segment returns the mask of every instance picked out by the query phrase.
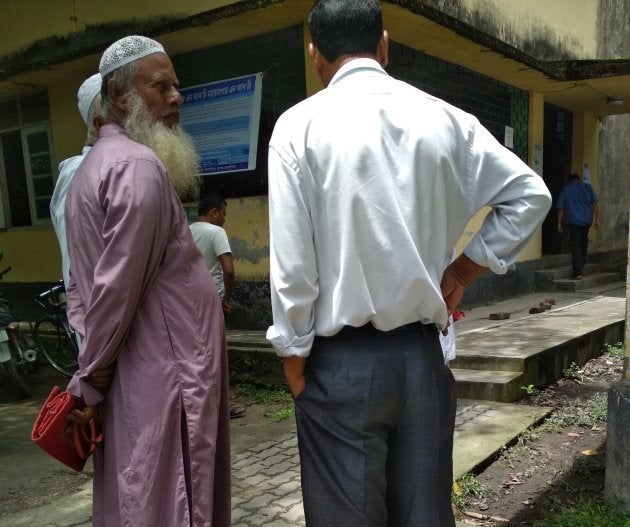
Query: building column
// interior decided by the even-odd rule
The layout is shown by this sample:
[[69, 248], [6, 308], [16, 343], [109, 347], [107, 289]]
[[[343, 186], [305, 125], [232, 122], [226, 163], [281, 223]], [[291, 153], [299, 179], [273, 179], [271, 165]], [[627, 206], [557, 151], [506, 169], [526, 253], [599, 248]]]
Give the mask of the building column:
[[626, 312], [625, 335], [625, 353], [622, 379], [611, 387], [608, 396], [607, 437], [606, 457], [605, 494], [608, 498], [617, 498], [621, 500], [622, 505], [625, 510], [630, 510], [630, 372], [630, 240], [629, 236], [628, 253], [629, 259], [626, 282]]
[[571, 172], [579, 175], [585, 180], [591, 183], [596, 191], [599, 190], [598, 167], [599, 145], [599, 119], [594, 113], [590, 112], [573, 113], [572, 148], [572, 157]]
[[[543, 171], [543, 151], [544, 129], [544, 95], [536, 92], [529, 92], [528, 123], [528, 164], [538, 175], [542, 177]], [[540, 227], [532, 237], [519, 256], [519, 261], [536, 260], [542, 258], [542, 227]]]
[[528, 165], [532, 168], [542, 177], [543, 144], [544, 140], [544, 95], [540, 93], [530, 92], [529, 97], [528, 122]]

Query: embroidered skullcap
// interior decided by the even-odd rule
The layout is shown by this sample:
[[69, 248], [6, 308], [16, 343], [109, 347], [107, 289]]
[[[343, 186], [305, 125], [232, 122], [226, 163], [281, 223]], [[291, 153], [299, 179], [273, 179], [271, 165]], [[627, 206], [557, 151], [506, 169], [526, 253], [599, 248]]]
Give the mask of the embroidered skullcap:
[[78, 91], [78, 108], [85, 124], [87, 125], [89, 110], [92, 103], [96, 95], [100, 93], [102, 80], [100, 73], [96, 73], [83, 82]]
[[165, 53], [163, 46], [158, 42], [145, 36], [131, 35], [123, 38], [117, 41], [107, 48], [103, 54], [100, 62], [99, 69], [100, 73], [103, 78], [113, 71], [124, 65], [154, 53]]

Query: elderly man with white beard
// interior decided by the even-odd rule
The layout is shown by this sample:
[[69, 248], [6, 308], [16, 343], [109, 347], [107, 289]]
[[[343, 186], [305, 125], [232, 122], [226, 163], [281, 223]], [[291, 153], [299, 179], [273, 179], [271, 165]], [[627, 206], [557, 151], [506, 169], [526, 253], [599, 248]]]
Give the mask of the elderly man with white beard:
[[[178, 125], [181, 97], [172, 63], [160, 43], [142, 36], [130, 36], [117, 41], [104, 52], [99, 69], [103, 79], [101, 94], [104, 120], [99, 139], [79, 168], [70, 189], [66, 206], [66, 225], [71, 263], [68, 299], [70, 321], [82, 339], [79, 368], [68, 387], [82, 405], [69, 419], [84, 423], [98, 412], [106, 434], [94, 457], [93, 527], [145, 527], [168, 526], [227, 527], [230, 521], [229, 410], [225, 332], [221, 304], [214, 283], [193, 241], [179, 196], [188, 195], [197, 188], [197, 159], [191, 142]], [[108, 390], [98, 391], [87, 381], [92, 371], [114, 365], [114, 373]]]

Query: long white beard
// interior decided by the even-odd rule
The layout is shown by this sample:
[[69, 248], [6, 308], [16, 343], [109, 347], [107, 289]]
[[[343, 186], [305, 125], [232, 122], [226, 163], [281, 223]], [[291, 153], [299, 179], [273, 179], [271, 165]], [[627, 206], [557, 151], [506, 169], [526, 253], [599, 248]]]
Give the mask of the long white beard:
[[180, 199], [196, 199], [199, 191], [198, 158], [192, 140], [179, 125], [169, 128], [160, 121], [156, 121], [140, 96], [133, 91], [129, 96], [130, 109], [123, 123], [125, 129], [129, 137], [153, 150], [165, 167], [169, 178], [175, 189]]

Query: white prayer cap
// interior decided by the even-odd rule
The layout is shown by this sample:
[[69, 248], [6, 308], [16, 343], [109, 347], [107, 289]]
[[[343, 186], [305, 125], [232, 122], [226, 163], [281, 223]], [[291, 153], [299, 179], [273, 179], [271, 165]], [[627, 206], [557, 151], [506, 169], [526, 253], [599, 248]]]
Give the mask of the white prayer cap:
[[85, 124], [88, 125], [88, 116], [90, 107], [96, 96], [101, 90], [102, 78], [100, 73], [96, 73], [83, 82], [78, 91], [78, 108]]
[[123, 38], [110, 45], [104, 52], [100, 62], [99, 69], [100, 73], [103, 78], [113, 71], [124, 65], [154, 53], [165, 53], [163, 46], [158, 42], [145, 36], [131, 35]]

